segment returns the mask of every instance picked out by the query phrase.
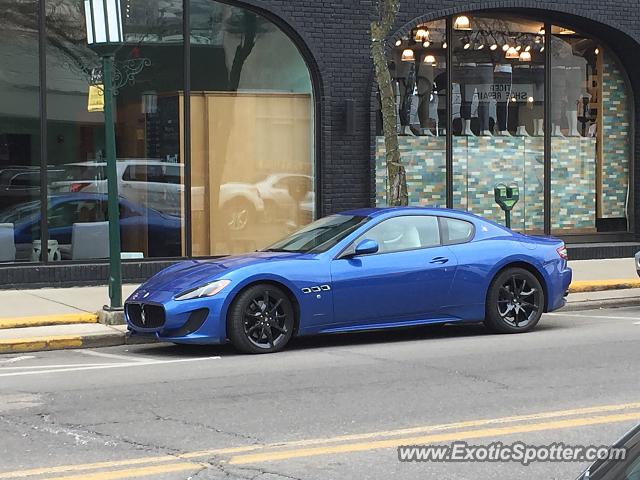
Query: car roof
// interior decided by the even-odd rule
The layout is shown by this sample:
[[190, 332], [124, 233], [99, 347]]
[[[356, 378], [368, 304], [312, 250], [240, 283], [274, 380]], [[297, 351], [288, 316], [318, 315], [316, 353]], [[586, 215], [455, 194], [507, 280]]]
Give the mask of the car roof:
[[393, 216], [393, 214], [420, 214], [443, 215], [448, 216], [450, 213], [457, 217], [465, 217], [469, 219], [480, 219], [482, 218], [471, 213], [460, 210], [436, 207], [429, 207], [407, 206], [405, 207], [387, 207], [365, 208], [343, 211], [338, 213], [345, 215], [376, 217], [387, 214], [388, 215]]

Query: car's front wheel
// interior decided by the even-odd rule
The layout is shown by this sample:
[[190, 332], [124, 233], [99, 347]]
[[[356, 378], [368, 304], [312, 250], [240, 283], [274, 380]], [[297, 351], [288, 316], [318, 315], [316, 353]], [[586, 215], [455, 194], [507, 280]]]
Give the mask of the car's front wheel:
[[538, 324], [544, 309], [544, 291], [538, 279], [528, 270], [521, 268], [509, 268], [499, 273], [490, 285], [487, 299], [485, 325], [496, 332], [503, 333], [519, 333], [532, 330]]
[[270, 284], [257, 284], [241, 292], [230, 307], [228, 321], [228, 335], [235, 348], [246, 353], [269, 353], [278, 351], [284, 348], [292, 336], [293, 332], [295, 311], [292, 304], [288, 297], [282, 289]]

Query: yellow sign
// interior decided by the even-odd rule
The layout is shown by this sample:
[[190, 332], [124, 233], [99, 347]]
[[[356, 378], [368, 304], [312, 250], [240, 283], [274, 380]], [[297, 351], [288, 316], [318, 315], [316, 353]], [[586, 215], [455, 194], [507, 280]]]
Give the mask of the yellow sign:
[[104, 112], [104, 96], [103, 85], [89, 85], [88, 104], [88, 112]]

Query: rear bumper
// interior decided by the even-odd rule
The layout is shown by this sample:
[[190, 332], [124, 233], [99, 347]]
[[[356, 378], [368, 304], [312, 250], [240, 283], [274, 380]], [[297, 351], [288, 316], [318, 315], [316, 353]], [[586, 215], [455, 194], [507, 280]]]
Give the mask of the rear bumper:
[[550, 312], [563, 307], [566, 303], [566, 298], [572, 279], [572, 270], [564, 265], [564, 268], [556, 272], [552, 277], [548, 290], [549, 298], [547, 304], [547, 311]]

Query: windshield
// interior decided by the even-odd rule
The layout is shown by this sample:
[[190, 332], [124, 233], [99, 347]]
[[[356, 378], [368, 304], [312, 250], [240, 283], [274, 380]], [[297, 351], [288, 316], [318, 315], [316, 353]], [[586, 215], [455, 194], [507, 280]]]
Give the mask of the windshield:
[[362, 216], [342, 215], [332, 215], [316, 221], [299, 230], [291, 235], [267, 248], [264, 251], [300, 252], [305, 253], [318, 253], [326, 251], [335, 245], [341, 240], [354, 231], [369, 220], [369, 217]]

